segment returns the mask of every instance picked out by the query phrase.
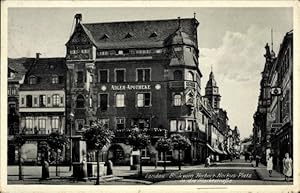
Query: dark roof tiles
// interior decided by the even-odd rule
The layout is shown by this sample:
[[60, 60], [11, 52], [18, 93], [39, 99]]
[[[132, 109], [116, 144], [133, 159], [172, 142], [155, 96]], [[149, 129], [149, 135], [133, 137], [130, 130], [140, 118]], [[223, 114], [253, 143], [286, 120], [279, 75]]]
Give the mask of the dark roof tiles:
[[[39, 58], [39, 59], [35, 61], [35, 63], [31, 66], [26, 74], [25, 80], [23, 85], [21, 86], [20, 90], [57, 90], [64, 89], [65, 85], [65, 76], [67, 69], [65, 62], [65, 58]], [[59, 78], [59, 83], [57, 84], [52, 84], [51, 81], [53, 75], [57, 75]], [[35, 84], [29, 84], [29, 77], [33, 76], [37, 78], [37, 83]]]
[[8, 58], [8, 68], [12, 71], [13, 71], [15, 76], [14, 77], [13, 79], [9, 79], [8, 81], [18, 81], [22, 80], [31, 64], [34, 62], [34, 58]]
[[[102, 49], [130, 48], [164, 47], [167, 39], [171, 36], [176, 33], [179, 28], [177, 19], [173, 20], [162, 20], [142, 21], [120, 22], [98, 23], [85, 23], [81, 24], [93, 43], [99, 48]], [[194, 34], [194, 30], [196, 30], [195, 24], [198, 25], [198, 22], [194, 19], [181, 19], [180, 23], [182, 43], [189, 43], [195, 45]], [[130, 34], [131, 38], [124, 38], [129, 36], [127, 35]], [[107, 36], [107, 39], [102, 37]], [[154, 36], [156, 38], [150, 38]]]

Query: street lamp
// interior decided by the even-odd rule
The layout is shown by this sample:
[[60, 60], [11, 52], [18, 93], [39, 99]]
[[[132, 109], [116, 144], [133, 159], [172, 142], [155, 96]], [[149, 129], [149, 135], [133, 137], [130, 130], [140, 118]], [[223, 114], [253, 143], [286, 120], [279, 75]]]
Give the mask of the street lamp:
[[72, 148], [73, 150], [72, 141], [72, 133], [73, 123], [72, 125], [73, 121], [74, 115], [72, 112], [69, 114], [70, 120], [70, 164], [69, 171], [73, 170], [72, 169], [72, 155], [73, 157]]

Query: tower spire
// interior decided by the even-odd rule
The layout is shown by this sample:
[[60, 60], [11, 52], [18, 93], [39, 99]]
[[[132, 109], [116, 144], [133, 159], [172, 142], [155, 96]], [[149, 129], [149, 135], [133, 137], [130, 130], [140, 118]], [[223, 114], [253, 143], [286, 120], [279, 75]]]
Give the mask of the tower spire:
[[273, 52], [273, 29], [271, 27], [271, 49]]

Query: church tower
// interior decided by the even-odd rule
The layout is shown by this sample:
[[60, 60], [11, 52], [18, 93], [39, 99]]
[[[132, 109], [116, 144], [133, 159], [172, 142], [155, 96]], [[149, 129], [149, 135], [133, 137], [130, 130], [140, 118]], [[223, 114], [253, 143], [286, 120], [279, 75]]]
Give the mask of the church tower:
[[219, 109], [220, 107], [220, 101], [221, 97], [219, 93], [219, 87], [217, 85], [216, 81], [215, 81], [213, 72], [211, 69], [211, 72], [209, 76], [209, 79], [206, 85], [205, 92], [205, 97], [208, 98], [210, 104], [213, 108], [214, 109]]

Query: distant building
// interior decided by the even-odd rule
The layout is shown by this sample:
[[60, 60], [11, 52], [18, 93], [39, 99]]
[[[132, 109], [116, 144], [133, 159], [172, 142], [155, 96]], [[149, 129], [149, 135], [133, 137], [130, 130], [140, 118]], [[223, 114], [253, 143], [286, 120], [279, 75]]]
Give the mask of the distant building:
[[211, 71], [208, 82], [207, 83], [205, 89], [205, 97], [207, 100], [212, 112], [212, 116], [211, 120], [210, 118], [208, 135], [210, 136], [208, 142], [208, 147], [209, 153], [215, 155], [217, 161], [218, 159], [219, 161], [219, 157], [223, 158], [228, 155], [228, 152], [226, 152], [224, 147], [225, 141], [225, 135], [228, 124], [228, 121], [227, 112], [220, 107], [220, 104], [221, 96], [219, 93], [219, 88], [215, 80], [213, 72]]
[[27, 58], [11, 59], [9, 57], [8, 62], [8, 74], [7, 78], [8, 82], [7, 100], [8, 104], [7, 103], [8, 110], [7, 108], [8, 116], [8, 132], [7, 130], [8, 136], [8, 164], [12, 164], [16, 163], [16, 151], [15, 146], [12, 142], [13, 138], [15, 134], [19, 133], [19, 121], [20, 117], [19, 110], [19, 92], [20, 84], [21, 86], [24, 82], [25, 76], [27, 70], [33, 62], [35, 60], [31, 58]]
[[[45, 141], [51, 132], [58, 132], [62, 134], [66, 133], [65, 126], [66, 122], [65, 117], [65, 75], [66, 71], [65, 60], [64, 58], [40, 58], [38, 53], [37, 57], [29, 68], [25, 76], [24, 82], [19, 89], [19, 102], [20, 124], [20, 133], [26, 138], [26, 144], [23, 145], [22, 150], [25, 156], [25, 162], [40, 163], [41, 157], [40, 146], [40, 142]], [[65, 151], [60, 152], [63, 161], [65, 158]], [[50, 152], [49, 157], [53, 156]]]

